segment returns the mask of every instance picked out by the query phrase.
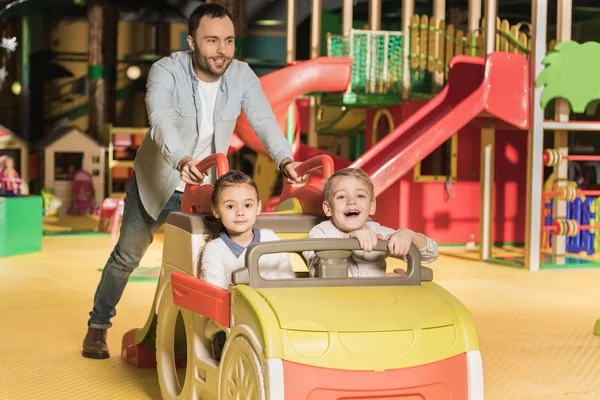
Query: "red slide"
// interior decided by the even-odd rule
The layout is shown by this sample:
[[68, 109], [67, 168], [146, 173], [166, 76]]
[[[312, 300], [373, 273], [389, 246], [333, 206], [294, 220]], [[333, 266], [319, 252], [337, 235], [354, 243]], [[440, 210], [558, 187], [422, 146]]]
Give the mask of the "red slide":
[[[262, 88], [271, 105], [282, 132], [286, 132], [286, 121], [290, 105], [295, 104], [296, 99], [302, 95], [313, 92], [342, 92], [346, 90], [350, 82], [352, 69], [353, 59], [348, 57], [322, 57], [297, 63], [265, 75], [260, 78]], [[241, 148], [244, 144], [258, 153], [267, 154], [264, 148], [247, 120], [246, 116], [242, 113], [237, 121], [234, 137], [230, 145], [229, 153]], [[296, 122], [299, 118], [297, 108], [295, 108]]]
[[362, 169], [372, 178], [377, 196], [382, 193], [453, 135], [481, 113], [485, 111], [504, 121], [522, 129], [529, 129], [529, 87], [528, 60], [519, 54], [496, 52], [485, 58], [466, 56], [457, 56], [451, 60], [447, 85], [439, 94], [351, 165]]

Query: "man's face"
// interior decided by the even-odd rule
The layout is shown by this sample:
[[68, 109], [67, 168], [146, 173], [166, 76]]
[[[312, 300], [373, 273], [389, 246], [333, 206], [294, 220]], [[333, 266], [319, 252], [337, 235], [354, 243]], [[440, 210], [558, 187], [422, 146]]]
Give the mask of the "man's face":
[[235, 44], [234, 27], [232, 22], [228, 17], [218, 18], [212, 18], [205, 15], [201, 20], [194, 37], [188, 36], [187, 40], [190, 47], [193, 52], [194, 66], [201, 79], [209, 82], [217, 80], [220, 76], [224, 74], [233, 59], [235, 48]]

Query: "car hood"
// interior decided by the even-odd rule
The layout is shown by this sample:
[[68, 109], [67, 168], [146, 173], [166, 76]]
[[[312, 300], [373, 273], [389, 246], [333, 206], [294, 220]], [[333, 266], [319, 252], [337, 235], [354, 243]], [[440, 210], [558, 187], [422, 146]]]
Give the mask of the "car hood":
[[419, 286], [333, 287], [279, 288], [270, 288], [256, 289], [275, 313], [281, 329], [302, 331], [339, 332], [374, 332], [422, 329], [454, 325], [458, 323], [457, 308], [462, 306], [453, 296], [439, 286], [430, 281]]

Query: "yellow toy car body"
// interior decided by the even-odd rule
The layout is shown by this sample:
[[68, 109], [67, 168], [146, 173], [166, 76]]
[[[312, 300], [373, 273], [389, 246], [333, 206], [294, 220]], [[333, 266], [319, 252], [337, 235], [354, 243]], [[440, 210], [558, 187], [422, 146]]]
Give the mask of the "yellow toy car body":
[[[277, 252], [321, 251], [321, 255], [341, 259], [358, 245], [353, 239], [335, 240], [298, 239], [258, 243], [247, 250], [247, 267], [234, 272], [233, 283], [227, 292], [197, 278], [200, 252], [211, 229], [211, 218], [193, 214], [171, 213], [166, 224], [162, 271], [152, 312], [145, 327], [127, 334], [123, 342], [123, 357], [134, 365], [142, 366], [140, 360], [145, 357], [150, 358], [156, 348], [156, 363], [162, 395], [166, 399], [343, 400], [483, 399], [483, 373], [476, 330], [469, 312], [454, 296], [432, 281], [432, 271], [420, 265], [420, 255], [414, 247], [410, 252], [407, 273], [394, 277], [370, 278], [344, 278], [343, 265], [321, 275], [331, 278], [302, 278], [269, 281], [262, 278], [256, 266], [261, 254]], [[319, 216], [283, 215], [260, 215], [256, 227], [272, 229], [282, 238], [306, 238], [308, 231], [321, 220]], [[211, 318], [224, 327], [227, 337], [221, 361], [213, 359], [204, 329]], [[177, 366], [186, 366], [185, 376], [179, 374]]]

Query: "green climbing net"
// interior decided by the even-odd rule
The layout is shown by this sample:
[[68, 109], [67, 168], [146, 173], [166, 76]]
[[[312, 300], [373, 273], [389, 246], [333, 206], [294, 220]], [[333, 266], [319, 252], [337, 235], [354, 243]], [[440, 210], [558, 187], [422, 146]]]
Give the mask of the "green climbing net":
[[403, 64], [403, 37], [401, 32], [383, 31], [352, 30], [349, 37], [344, 37], [340, 35], [328, 35], [328, 56], [352, 56], [354, 60], [351, 85], [351, 91], [359, 93], [396, 93], [400, 91], [402, 86]]

